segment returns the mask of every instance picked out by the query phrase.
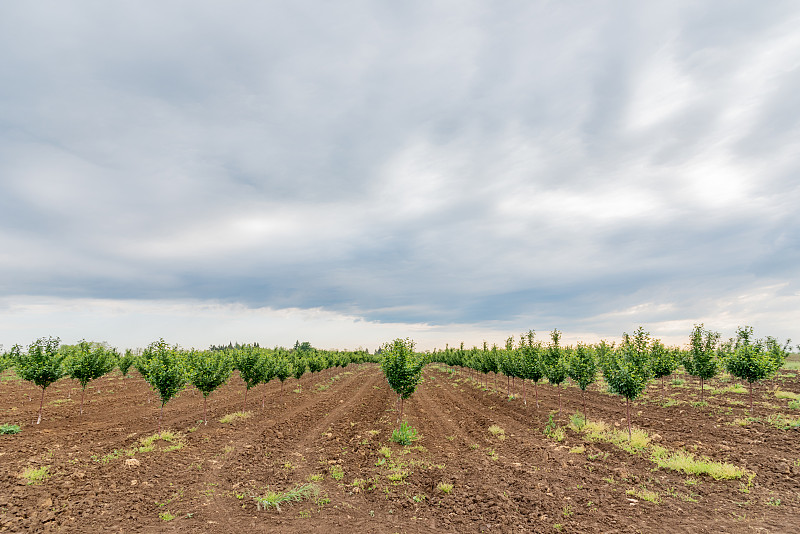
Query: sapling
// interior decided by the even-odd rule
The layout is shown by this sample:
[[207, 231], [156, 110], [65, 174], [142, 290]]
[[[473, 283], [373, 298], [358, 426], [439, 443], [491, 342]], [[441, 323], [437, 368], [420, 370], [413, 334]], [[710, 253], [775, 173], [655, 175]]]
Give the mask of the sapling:
[[535, 334], [533, 330], [529, 330], [524, 336], [520, 336], [520, 349], [521, 353], [520, 372], [523, 383], [523, 396], [525, 392], [525, 379], [529, 379], [533, 381], [535, 390], [536, 405], [538, 410], [539, 405], [538, 396], [538, 382], [543, 378], [544, 374], [542, 363], [542, 350], [541, 343], [534, 340]]
[[679, 357], [680, 353], [679, 349], [667, 347], [659, 340], [655, 338], [650, 345], [650, 361], [653, 378], [657, 379], [661, 378], [662, 387], [662, 391], [665, 387], [665, 377], [671, 375], [677, 368], [679, 364]]
[[122, 374], [123, 378], [127, 376], [130, 369], [136, 361], [137, 355], [134, 351], [130, 349], [126, 349], [124, 354], [118, 359], [117, 364], [118, 368]]
[[561, 333], [555, 328], [551, 333], [551, 341], [544, 352], [542, 361], [545, 374], [548, 380], [558, 391], [559, 409], [558, 415], [560, 419], [562, 410], [561, 393], [560, 385], [567, 377], [567, 371], [564, 359], [564, 350], [559, 344], [561, 337]]
[[298, 380], [298, 387], [303, 388], [299, 381], [306, 371], [307, 365], [305, 358], [301, 357], [296, 357], [292, 365], [292, 376]]
[[160, 340], [152, 343], [145, 349], [136, 364], [139, 371], [151, 387], [158, 392], [161, 402], [158, 423], [158, 431], [161, 432], [164, 405], [183, 389], [188, 379], [185, 356], [177, 346], [170, 347], [164, 340]]
[[593, 348], [582, 343], [578, 343], [575, 349], [571, 354], [567, 362], [567, 372], [569, 377], [581, 388], [584, 411], [583, 409], [584, 421], [587, 417], [585, 394], [586, 388], [595, 381], [598, 369], [598, 365]]
[[285, 380], [292, 376], [293, 372], [292, 364], [282, 350], [276, 350], [274, 357], [274, 376], [279, 379], [281, 384], [280, 391], [280, 399], [282, 403], [284, 384]]
[[59, 350], [60, 338], [47, 337], [38, 339], [28, 347], [27, 353], [16, 349], [14, 365], [17, 375], [24, 380], [32, 382], [42, 389], [39, 411], [36, 424], [40, 424], [42, 417], [43, 400], [46, 388], [51, 384], [64, 376], [65, 372], [63, 364], [66, 354]]
[[[779, 354], [776, 356], [770, 352], [775, 350], [776, 342], [769, 343], [770, 338], [766, 341], [753, 339], [753, 327], [745, 326], [737, 329], [737, 337], [734, 343], [732, 351], [728, 354], [724, 361], [725, 368], [731, 375], [748, 382], [750, 398], [750, 413], [753, 414], [753, 384], [770, 376], [776, 372], [782, 364], [782, 359]], [[778, 350], [782, 349], [778, 345]]]
[[385, 344], [381, 348], [382, 359], [381, 366], [383, 371], [390, 386], [398, 396], [400, 401], [399, 422], [403, 419], [404, 401], [414, 393], [420, 380], [425, 360], [413, 351], [414, 343], [409, 339], [398, 339]]
[[[260, 380], [263, 384], [267, 384], [276, 377], [275, 372], [276, 372], [274, 355], [273, 353], [265, 352], [264, 357], [262, 358], [259, 366]], [[265, 386], [262, 398], [262, 410], [265, 406], [267, 389]]]
[[207, 425], [207, 397], [211, 393], [228, 381], [233, 369], [233, 363], [226, 351], [197, 351], [191, 350], [187, 357], [189, 372], [189, 382], [197, 388], [203, 395], [203, 405], [204, 425]]
[[683, 366], [690, 375], [700, 378], [701, 384], [701, 402], [703, 402], [704, 396], [704, 382], [717, 375], [720, 368], [720, 362], [717, 356], [717, 347], [720, 337], [720, 333], [707, 330], [702, 325], [694, 325], [690, 340], [690, 350], [686, 354], [687, 358], [683, 362]]
[[623, 343], [615, 350], [604, 342], [598, 358], [605, 379], [611, 392], [625, 397], [629, 440], [631, 439], [630, 411], [630, 402], [639, 396], [644, 390], [650, 378], [649, 357], [647, 346], [649, 335], [640, 327], [632, 338], [627, 334], [623, 334]]
[[239, 371], [240, 377], [244, 381], [246, 388], [244, 395], [243, 407], [242, 412], [244, 412], [246, 408], [247, 395], [250, 389], [256, 386], [261, 382], [262, 378], [261, 368], [260, 368], [262, 356], [260, 349], [251, 345], [245, 345], [235, 352], [234, 361], [234, 368]]
[[72, 348], [66, 367], [68, 376], [80, 382], [82, 390], [80, 410], [82, 416], [86, 388], [89, 382], [103, 376], [111, 371], [117, 363], [118, 354], [115, 349], [107, 349], [100, 344], [82, 340]]

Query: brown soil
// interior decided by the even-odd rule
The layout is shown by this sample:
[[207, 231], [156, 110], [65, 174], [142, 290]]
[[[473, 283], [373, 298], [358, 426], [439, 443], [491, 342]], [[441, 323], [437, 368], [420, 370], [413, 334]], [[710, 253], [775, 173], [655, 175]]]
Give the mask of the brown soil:
[[[773, 388], [800, 393], [797, 372], [789, 371], [756, 390], [756, 422], [746, 422], [748, 396], [737, 392], [706, 394], [707, 406], [692, 406], [699, 398], [699, 385], [688, 378], [682, 387], [652, 383], [646, 395], [631, 407], [633, 425], [646, 430], [657, 444], [735, 464], [755, 474], [751, 482], [688, 475], [656, 467], [647, 453], [630, 454], [610, 443], [588, 441], [584, 435], [567, 428], [560, 443], [542, 433], [551, 411], [559, 407], [555, 388], [540, 384], [537, 410], [531, 383], [526, 386], [528, 404], [507, 397], [505, 377], [483, 389], [462, 373], [454, 373], [441, 366], [427, 366], [423, 383], [405, 407], [410, 422], [422, 435], [413, 447], [402, 447], [389, 440], [396, 418], [395, 399], [377, 366], [369, 364], [302, 377], [300, 393], [295, 379], [287, 380], [281, 402], [278, 381], [256, 388], [247, 396], [251, 418], [224, 425], [219, 418], [242, 409], [244, 385], [238, 377], [208, 398], [209, 424], [202, 425], [202, 395], [188, 389], [164, 408], [165, 427], [183, 434], [184, 448], [166, 451], [171, 443], [156, 440], [155, 450], [130, 456], [109, 454], [130, 449], [156, 431], [159, 402], [138, 375], [105, 377], [90, 385], [83, 417], [77, 414], [81, 390], [65, 379], [47, 389], [42, 424], [35, 425], [40, 390], [17, 380], [0, 381], [0, 422], [21, 424], [22, 434], [0, 436], [0, 531], [21, 532], [331, 532], [744, 532], [796, 532], [800, 508], [800, 454], [798, 429], [780, 430], [766, 419], [777, 413], [800, 415], [774, 396]], [[594, 386], [586, 395], [589, 418], [625, 429], [625, 403]], [[306, 484], [314, 474], [320, 494], [307, 500], [259, 510], [253, 497]], [[571, 413], [582, 406], [578, 389], [562, 389], [563, 415], [555, 420], [565, 427]], [[50, 477], [34, 485], [19, 476], [25, 468], [49, 466]], [[658, 493], [658, 504], [627, 492], [645, 489]], [[487, 430], [494, 424], [505, 430], [505, 440]], [[439, 483], [453, 484], [449, 494], [439, 489]], [[711, 381], [718, 388], [735, 383]], [[669, 398], [678, 404], [664, 407]]]

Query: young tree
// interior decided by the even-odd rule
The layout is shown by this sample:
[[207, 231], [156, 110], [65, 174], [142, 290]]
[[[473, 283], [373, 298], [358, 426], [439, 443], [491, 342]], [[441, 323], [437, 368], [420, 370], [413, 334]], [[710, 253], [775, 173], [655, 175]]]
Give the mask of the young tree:
[[529, 330], [527, 334], [520, 336], [520, 349], [521, 353], [520, 372], [523, 383], [523, 396], [525, 396], [525, 379], [529, 379], [533, 381], [535, 390], [536, 405], [538, 410], [539, 405], [538, 396], [538, 382], [543, 378], [544, 374], [542, 362], [542, 350], [541, 343], [534, 340], [535, 334], [533, 330]]
[[207, 397], [214, 391], [227, 382], [233, 370], [233, 362], [226, 351], [198, 351], [192, 350], [187, 354], [188, 372], [188, 380], [193, 385], [203, 394], [203, 403], [204, 425], [207, 425]]
[[262, 357], [260, 349], [251, 345], [246, 345], [235, 351], [234, 362], [234, 368], [239, 371], [240, 376], [245, 383], [246, 388], [244, 396], [243, 407], [242, 411], [245, 411], [246, 405], [247, 395], [250, 389], [258, 385], [262, 379], [261, 361]]
[[161, 400], [161, 405], [158, 422], [158, 431], [161, 432], [164, 405], [178, 394], [184, 388], [188, 378], [185, 356], [177, 346], [170, 347], [162, 338], [150, 344], [143, 352], [136, 364], [139, 371], [152, 389], [158, 392]]
[[[260, 381], [266, 385], [273, 379], [276, 377], [276, 370], [274, 353], [267, 351], [265, 351], [260, 363], [259, 370], [261, 376]], [[262, 398], [262, 409], [264, 409], [266, 399], [267, 389], [265, 386]]]
[[293, 375], [293, 369], [291, 363], [283, 350], [278, 349], [275, 353], [274, 358], [274, 376], [279, 379], [281, 384], [280, 395], [280, 399], [282, 403], [284, 381]]
[[398, 420], [402, 421], [405, 399], [409, 398], [415, 391], [419, 382], [425, 361], [422, 357], [414, 352], [414, 343], [408, 338], [404, 340], [399, 338], [385, 344], [381, 348], [382, 360], [381, 367], [390, 386], [400, 398], [400, 410]]
[[103, 376], [111, 371], [117, 363], [118, 354], [114, 348], [108, 349], [98, 343], [90, 343], [82, 339], [77, 345], [73, 347], [66, 361], [66, 370], [69, 377], [76, 380], [80, 383], [82, 390], [80, 412], [82, 416], [85, 396], [85, 390], [89, 382]]
[[59, 350], [60, 339], [50, 337], [38, 339], [28, 347], [27, 353], [18, 349], [15, 354], [14, 366], [17, 374], [24, 380], [32, 382], [43, 390], [36, 424], [40, 424], [42, 416], [43, 401], [46, 388], [51, 384], [64, 376], [65, 372], [63, 364], [66, 355]]
[[604, 347], [600, 351], [599, 363], [606, 381], [611, 392], [625, 397], [629, 439], [631, 439], [630, 410], [630, 401], [638, 397], [644, 390], [650, 378], [649, 357], [647, 346], [649, 335], [640, 327], [635, 333], [633, 338], [627, 334], [623, 334], [623, 343], [616, 349], [606, 350], [610, 347], [603, 342]]
[[582, 392], [583, 408], [584, 421], [587, 419], [585, 392], [586, 388], [595, 381], [598, 369], [598, 365], [593, 348], [579, 342], [567, 361], [567, 372], [569, 376], [580, 388]]
[[298, 380], [298, 387], [303, 388], [299, 381], [305, 373], [307, 368], [307, 363], [305, 358], [300, 357], [296, 357], [292, 365], [292, 376]]
[[659, 339], [654, 339], [650, 346], [650, 361], [653, 378], [657, 379], [661, 379], [662, 387], [662, 391], [665, 387], [664, 378], [670, 375], [678, 368], [679, 360], [680, 351], [676, 348], [667, 348]]
[[[745, 326], [737, 329], [737, 337], [730, 352], [724, 360], [725, 367], [731, 375], [748, 382], [750, 398], [750, 413], [753, 414], [753, 383], [767, 378], [778, 371], [784, 360], [778, 354], [777, 358], [771, 353], [777, 345], [774, 339], [769, 344], [770, 337], [767, 341], [753, 339], [753, 327]], [[782, 348], [778, 346], [778, 351]]]
[[683, 361], [683, 366], [690, 375], [700, 378], [701, 384], [701, 402], [703, 402], [704, 396], [704, 382], [707, 380], [716, 376], [720, 368], [720, 363], [717, 357], [717, 347], [720, 337], [720, 333], [707, 330], [701, 325], [694, 325], [690, 340], [690, 349], [687, 355], [687, 359]]
[[126, 349], [124, 355], [119, 358], [117, 362], [117, 366], [122, 374], [123, 377], [126, 377], [130, 369], [134, 364], [137, 358], [137, 354], [131, 349]]
[[542, 361], [545, 374], [548, 380], [558, 391], [559, 409], [559, 419], [561, 416], [562, 408], [560, 384], [567, 378], [567, 371], [564, 359], [564, 350], [559, 344], [561, 337], [561, 333], [555, 328], [551, 333], [551, 341], [544, 352]]

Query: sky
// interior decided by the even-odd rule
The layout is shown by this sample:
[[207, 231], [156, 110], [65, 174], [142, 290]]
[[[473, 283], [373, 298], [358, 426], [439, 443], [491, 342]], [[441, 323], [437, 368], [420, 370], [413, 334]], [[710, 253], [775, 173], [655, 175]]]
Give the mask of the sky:
[[103, 341], [119, 347], [141, 347], [159, 338], [191, 348], [235, 341], [287, 346], [304, 339], [321, 348], [376, 348], [385, 341], [408, 336], [421, 348], [498, 343], [532, 329], [544, 340], [557, 327], [568, 343], [616, 339], [640, 326], [670, 344], [685, 345], [694, 323], [733, 337], [737, 325], [752, 325], [757, 336], [800, 339], [800, 6], [788, 1], [406, 1], [54, 1], [0, 2], [0, 344], [27, 344], [42, 336]]

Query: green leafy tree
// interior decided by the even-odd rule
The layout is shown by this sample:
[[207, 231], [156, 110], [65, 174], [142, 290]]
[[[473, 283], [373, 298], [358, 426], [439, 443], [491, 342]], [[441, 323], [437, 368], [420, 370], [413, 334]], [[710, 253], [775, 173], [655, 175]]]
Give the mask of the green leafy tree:
[[382, 361], [381, 367], [390, 386], [398, 396], [400, 406], [398, 419], [402, 421], [405, 399], [409, 398], [415, 391], [420, 380], [425, 359], [414, 352], [414, 342], [408, 338], [404, 340], [399, 338], [385, 344], [381, 348]]
[[203, 404], [204, 424], [207, 425], [207, 398], [213, 392], [228, 381], [233, 369], [233, 362], [227, 351], [198, 351], [192, 350], [187, 354], [188, 374], [188, 381], [203, 394]]
[[662, 391], [665, 387], [664, 378], [670, 375], [677, 369], [679, 364], [680, 350], [676, 348], [672, 348], [666, 347], [659, 339], [654, 339], [650, 346], [650, 365], [653, 378], [657, 379], [661, 379], [662, 387]]
[[307, 361], [303, 357], [294, 359], [292, 366], [292, 376], [298, 380], [298, 387], [303, 388], [299, 381], [305, 373], [307, 368]]
[[595, 382], [598, 370], [598, 363], [593, 348], [582, 343], [578, 343], [575, 349], [571, 354], [567, 362], [567, 372], [570, 378], [580, 387], [582, 394], [584, 419], [587, 418], [585, 395], [585, 391], [588, 386]]
[[69, 377], [76, 380], [80, 383], [82, 390], [80, 412], [82, 416], [86, 388], [89, 382], [105, 375], [111, 371], [117, 363], [118, 355], [115, 349], [105, 347], [101, 344], [81, 340], [78, 344], [71, 348], [66, 363], [66, 370]]
[[250, 389], [258, 385], [262, 380], [262, 353], [259, 348], [251, 345], [246, 345], [234, 351], [234, 368], [239, 371], [239, 375], [244, 382], [246, 387], [244, 398], [242, 411], [245, 411], [246, 405], [247, 395]]
[[625, 397], [628, 428], [630, 441], [631, 435], [630, 412], [630, 401], [634, 400], [644, 391], [650, 378], [648, 346], [649, 335], [640, 327], [631, 338], [627, 333], [623, 335], [623, 341], [617, 349], [605, 350], [610, 347], [606, 344], [602, 350], [602, 355], [598, 359], [606, 382], [611, 392]]
[[66, 354], [59, 350], [60, 339], [57, 337], [39, 338], [29, 346], [27, 352], [16, 350], [14, 365], [16, 372], [23, 380], [31, 382], [42, 389], [39, 411], [36, 424], [40, 424], [42, 416], [43, 401], [46, 388], [51, 384], [64, 376], [65, 370], [63, 365]]
[[551, 341], [543, 354], [543, 366], [544, 372], [548, 380], [558, 391], [559, 411], [560, 418], [562, 410], [561, 391], [560, 384], [562, 384], [567, 377], [567, 369], [565, 363], [564, 350], [560, 345], [561, 333], [555, 328], [551, 333]]
[[[275, 358], [273, 353], [265, 350], [260, 363], [259, 370], [261, 377], [261, 383], [267, 384], [276, 377]], [[264, 390], [262, 398], [262, 409], [264, 409], [266, 400], [267, 388], [265, 387], [262, 389]]]
[[164, 405], [178, 394], [185, 386], [188, 380], [188, 375], [185, 355], [177, 346], [169, 346], [163, 339], [159, 340], [148, 345], [136, 363], [137, 369], [154, 391], [158, 392], [161, 402], [158, 423], [158, 431], [161, 432]]
[[[520, 371], [520, 375], [523, 380], [523, 395], [525, 398], [525, 380], [528, 379], [532, 380], [534, 384], [537, 409], [539, 405], [538, 396], [538, 382], [544, 377], [544, 373], [542, 359], [542, 348], [541, 343], [535, 340], [535, 334], [533, 330], [529, 330], [526, 334], [520, 336], [520, 350], [521, 354]], [[523, 401], [526, 405], [526, 400]]]
[[280, 395], [281, 402], [283, 397], [283, 391], [284, 383], [289, 377], [293, 375], [293, 370], [291, 362], [283, 350], [279, 350], [275, 352], [274, 361], [274, 376], [279, 379], [281, 384]]
[[[732, 376], [748, 381], [750, 398], [750, 412], [753, 413], [753, 384], [758, 381], [766, 379], [775, 373], [783, 363], [783, 358], [772, 353], [775, 349], [776, 343], [772, 338], [761, 340], [753, 338], [753, 328], [749, 326], [737, 328], [737, 337], [731, 351], [724, 357], [724, 366]], [[781, 350], [779, 344], [777, 350]]]
[[682, 362], [684, 367], [689, 374], [700, 379], [701, 383], [701, 403], [704, 398], [704, 382], [716, 376], [720, 369], [720, 361], [718, 357], [717, 345], [720, 339], [720, 333], [706, 330], [701, 323], [694, 326], [690, 339], [690, 349], [686, 354], [686, 359]]
[[124, 377], [128, 375], [130, 369], [135, 363], [137, 358], [137, 354], [131, 349], [126, 349], [124, 354], [119, 358], [117, 362], [117, 366]]

